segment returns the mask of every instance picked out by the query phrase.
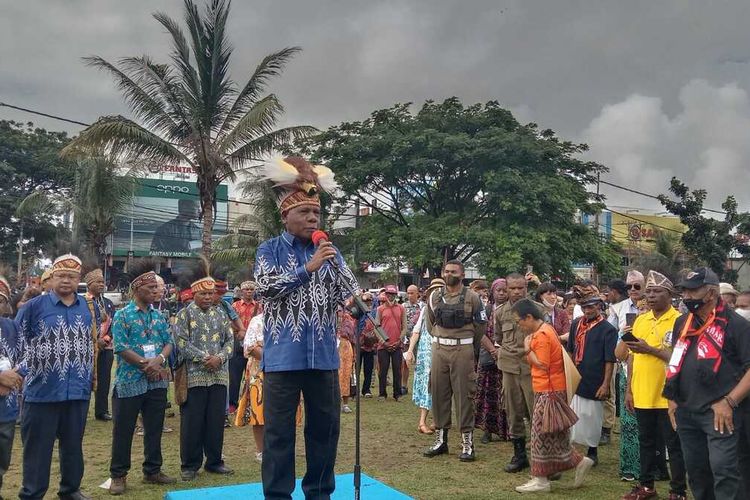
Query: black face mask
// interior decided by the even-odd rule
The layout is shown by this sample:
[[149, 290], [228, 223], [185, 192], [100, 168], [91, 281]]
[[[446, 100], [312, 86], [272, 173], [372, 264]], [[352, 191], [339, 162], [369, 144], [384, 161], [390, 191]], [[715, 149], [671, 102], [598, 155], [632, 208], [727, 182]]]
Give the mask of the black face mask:
[[695, 314], [704, 304], [703, 299], [683, 299], [683, 303], [688, 311]]

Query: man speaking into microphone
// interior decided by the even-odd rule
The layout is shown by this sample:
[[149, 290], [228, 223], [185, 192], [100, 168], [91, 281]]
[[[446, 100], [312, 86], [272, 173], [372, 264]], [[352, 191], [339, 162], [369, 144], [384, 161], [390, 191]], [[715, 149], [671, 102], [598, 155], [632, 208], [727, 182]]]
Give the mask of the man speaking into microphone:
[[263, 177], [271, 182], [278, 197], [278, 204], [285, 230], [281, 235], [261, 243], [257, 250], [254, 271], [258, 294], [263, 302], [264, 316], [262, 369], [264, 373], [264, 413], [265, 421], [262, 478], [265, 499], [290, 499], [295, 486], [295, 465], [296, 413], [301, 393], [305, 400], [305, 441], [307, 470], [302, 481], [302, 488], [306, 498], [329, 499], [335, 488], [334, 470], [340, 426], [340, 394], [338, 376], [339, 361], [335, 330], [337, 306], [349, 296], [349, 290], [359, 289], [357, 281], [342, 257], [328, 240], [316, 235], [317, 246], [311, 241], [320, 221], [320, 190], [335, 190], [334, 174], [325, 167], [311, 165], [301, 157], [289, 157], [266, 165]]

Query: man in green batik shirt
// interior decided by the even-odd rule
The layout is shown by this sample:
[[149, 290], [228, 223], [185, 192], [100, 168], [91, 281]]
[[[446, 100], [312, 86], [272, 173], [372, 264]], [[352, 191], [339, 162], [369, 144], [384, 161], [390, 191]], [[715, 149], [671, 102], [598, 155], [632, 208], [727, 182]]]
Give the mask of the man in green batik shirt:
[[228, 379], [228, 360], [232, 357], [234, 340], [228, 316], [214, 306], [215, 281], [209, 277], [194, 282], [191, 286], [195, 301], [177, 313], [174, 334], [180, 353], [180, 357], [187, 365], [187, 401], [181, 405], [181, 475], [184, 482], [194, 479], [202, 464], [205, 450], [205, 471], [217, 474], [232, 474], [232, 470], [226, 467], [222, 459], [222, 452]]

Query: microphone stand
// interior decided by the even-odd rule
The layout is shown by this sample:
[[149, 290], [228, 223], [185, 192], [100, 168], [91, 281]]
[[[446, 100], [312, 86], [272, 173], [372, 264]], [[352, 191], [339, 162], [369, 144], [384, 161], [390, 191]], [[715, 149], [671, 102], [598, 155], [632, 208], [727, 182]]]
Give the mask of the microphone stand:
[[[355, 453], [354, 476], [354, 500], [360, 500], [361, 480], [361, 448], [360, 444], [361, 430], [361, 424], [360, 403], [361, 399], [360, 382], [361, 348], [361, 331], [355, 330], [355, 364], [356, 368], [355, 385], [356, 392], [355, 397], [356, 406], [355, 415]], [[342, 301], [345, 310], [353, 315], [357, 321], [364, 316], [374, 327], [376, 333], [380, 339], [384, 341], [388, 338], [378, 321], [370, 315], [371, 309], [361, 299], [342, 273], [341, 269], [334, 260], [329, 262], [336, 272], [337, 279], [338, 283], [342, 286], [350, 293], [354, 303], [353, 307], [347, 308]]]

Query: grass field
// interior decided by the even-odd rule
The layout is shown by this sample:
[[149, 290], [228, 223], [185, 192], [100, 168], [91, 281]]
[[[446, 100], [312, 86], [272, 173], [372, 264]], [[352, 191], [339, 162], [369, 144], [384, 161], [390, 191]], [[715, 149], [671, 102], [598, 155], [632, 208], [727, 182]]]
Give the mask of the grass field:
[[[460, 437], [455, 433], [450, 436], [450, 455], [429, 459], [421, 457], [421, 450], [432, 442], [432, 436], [417, 434], [418, 411], [408, 395], [400, 402], [389, 401], [379, 402], [375, 399], [362, 400], [362, 464], [364, 472], [418, 499], [493, 499], [520, 498], [513, 488], [527, 480], [528, 473], [513, 475], [504, 472], [503, 468], [511, 456], [511, 443], [480, 444], [476, 435], [477, 462], [461, 463], [457, 458]], [[593, 470], [583, 488], [572, 490], [572, 473], [565, 474], [562, 480], [553, 484], [552, 494], [527, 496], [531, 498], [617, 499], [633, 484], [621, 482], [617, 473], [618, 455], [617, 435], [613, 435], [613, 444], [600, 448], [600, 465]], [[233, 428], [226, 431], [224, 450], [227, 465], [236, 470], [235, 475], [228, 478], [203, 473], [193, 482], [174, 485], [172, 490], [235, 483], [260, 481], [260, 465], [253, 459], [254, 445], [250, 428]], [[108, 477], [112, 424], [96, 421], [91, 414], [83, 443], [86, 462], [83, 490], [96, 498], [107, 498], [109, 493], [97, 487]], [[136, 436], [133, 448], [133, 464], [125, 498], [152, 499], [162, 498], [168, 488], [141, 485], [142, 440]], [[342, 415], [342, 429], [336, 470], [340, 473], [351, 472], [354, 458], [354, 414]], [[164, 473], [179, 477], [179, 415], [166, 420], [175, 432], [163, 435]], [[21, 454], [20, 431], [17, 431], [11, 468], [5, 477], [2, 494], [6, 498], [16, 497], [20, 484], [20, 462]], [[297, 477], [304, 474], [304, 446], [299, 428], [297, 444]], [[55, 498], [59, 479], [57, 457], [55, 452], [50, 489], [46, 498]], [[658, 483], [657, 488], [665, 497], [668, 492], [667, 483]]]

